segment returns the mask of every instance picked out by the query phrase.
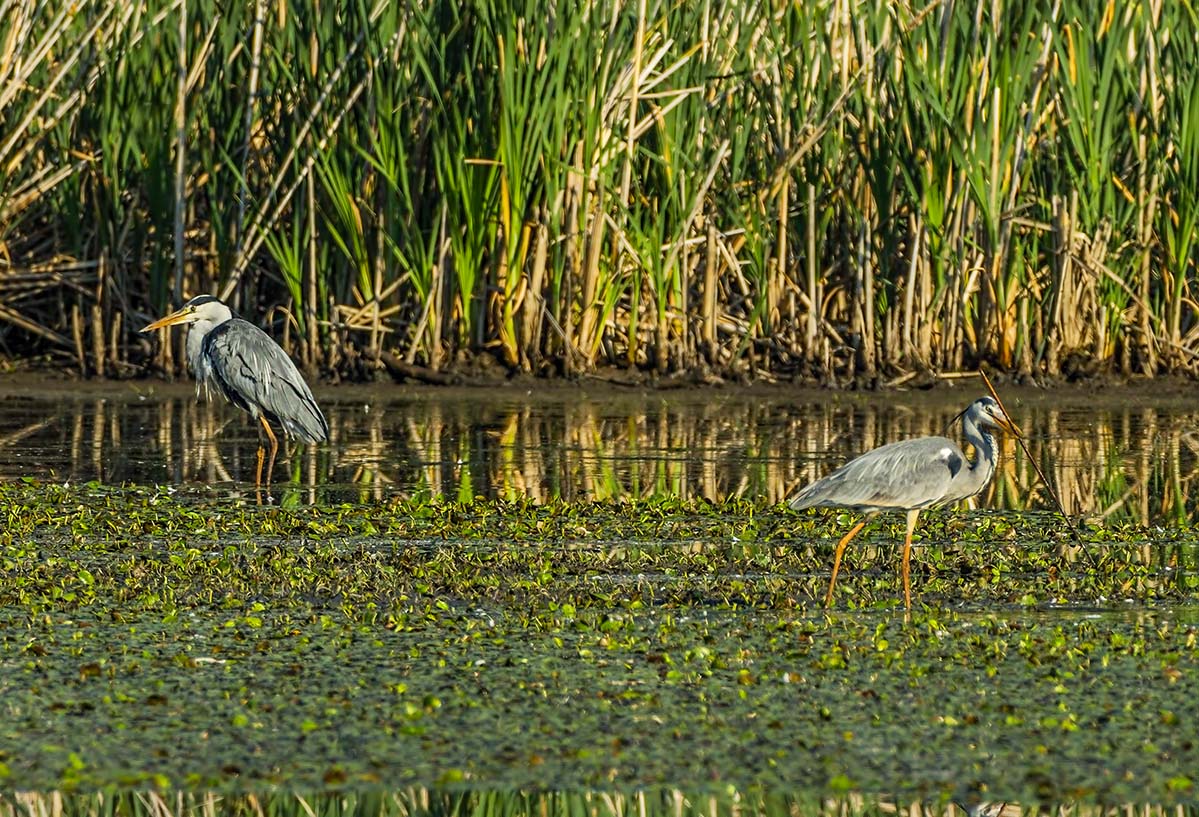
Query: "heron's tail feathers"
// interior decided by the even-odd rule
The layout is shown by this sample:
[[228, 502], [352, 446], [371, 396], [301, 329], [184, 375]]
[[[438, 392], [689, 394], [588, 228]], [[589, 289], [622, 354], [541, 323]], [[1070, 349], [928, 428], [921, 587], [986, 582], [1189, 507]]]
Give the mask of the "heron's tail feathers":
[[329, 438], [329, 427], [323, 414], [315, 402], [309, 398], [302, 407], [306, 410], [296, 412], [296, 416], [284, 420], [283, 424], [288, 434], [295, 438], [307, 443], [312, 444], [323, 442]]
[[788, 507], [793, 510], [802, 510], [815, 506], [811, 499], [811, 491], [805, 488], [788, 500], [787, 503]]

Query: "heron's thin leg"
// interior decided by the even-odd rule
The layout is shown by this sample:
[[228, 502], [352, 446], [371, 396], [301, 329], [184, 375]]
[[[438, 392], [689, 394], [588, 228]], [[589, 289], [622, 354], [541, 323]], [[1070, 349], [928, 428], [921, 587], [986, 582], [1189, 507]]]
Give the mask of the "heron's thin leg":
[[265, 430], [270, 443], [270, 457], [267, 470], [267, 484], [269, 485], [271, 481], [273, 472], [273, 467], [276, 457], [278, 446], [278, 441], [269, 424], [265, 416], [260, 415], [259, 420], [262, 426]]
[[865, 517], [846, 534], [839, 542], [836, 548], [834, 558], [834, 563], [829, 587], [826, 596], [826, 607], [831, 607], [835, 584], [844, 550], [848, 544], [863, 528], [873, 517], [873, 513]]
[[262, 481], [261, 476], [264, 457], [264, 447], [261, 440], [261, 434], [259, 440], [259, 444], [256, 456], [256, 472], [255, 485], [257, 486], [261, 485]]
[[911, 605], [910, 591], [909, 568], [912, 535], [920, 512], [919, 508], [907, 510], [907, 527], [902, 557], [902, 575], [905, 599], [905, 608], [910, 611]]

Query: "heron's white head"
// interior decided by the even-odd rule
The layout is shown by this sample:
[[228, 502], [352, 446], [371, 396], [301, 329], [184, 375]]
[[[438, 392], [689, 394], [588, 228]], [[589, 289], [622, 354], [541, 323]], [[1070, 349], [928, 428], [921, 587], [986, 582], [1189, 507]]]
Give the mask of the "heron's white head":
[[1004, 411], [997, 401], [989, 396], [984, 396], [973, 402], [955, 418], [964, 417], [979, 426], [988, 426], [1000, 429], [1018, 437], [1022, 436], [1021, 432], [1018, 427]]
[[217, 298], [211, 295], [200, 295], [191, 299], [178, 310], [144, 327], [140, 332], [144, 333], [177, 324], [189, 324], [205, 322], [215, 326], [233, 318], [232, 310]]

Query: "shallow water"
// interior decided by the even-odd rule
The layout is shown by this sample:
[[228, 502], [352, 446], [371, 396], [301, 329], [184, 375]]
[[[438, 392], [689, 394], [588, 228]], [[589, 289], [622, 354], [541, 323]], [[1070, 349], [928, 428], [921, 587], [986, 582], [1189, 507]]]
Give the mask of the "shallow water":
[[[257, 441], [249, 419], [228, 405], [196, 403], [189, 385], [1, 386], [0, 487], [9, 501], [8, 527], [0, 531], [0, 786], [38, 789], [160, 785], [224, 790], [460, 783], [483, 790], [710, 784], [772, 793], [862, 791], [914, 798], [1180, 800], [1197, 784], [1199, 701], [1186, 681], [1199, 673], [1198, 548], [1191, 533], [1198, 415], [1185, 395], [1081, 391], [1004, 393], [1032, 451], [1072, 515], [1170, 525], [1169, 529], [1094, 525], [1076, 548], [1052, 513], [1006, 513], [1051, 505], [1025, 453], [1005, 439], [997, 478], [971, 514], [941, 514], [923, 521], [913, 559], [915, 618], [900, 614], [895, 518], [863, 534], [847, 554], [833, 611], [823, 609], [833, 545], [845, 527], [835, 514], [798, 514], [769, 505], [863, 450], [896, 440], [938, 433], [977, 392], [859, 394], [727, 389], [669, 393], [503, 388], [488, 390], [318, 389], [333, 440], [281, 453], [271, 498], [295, 511], [256, 507], [252, 482]], [[752, 502], [587, 502], [630, 497], [747, 498]], [[425, 497], [531, 498], [544, 504], [419, 502]]]
[[[273, 478], [272, 496], [304, 503], [367, 501], [410, 496], [595, 499], [656, 496], [701, 497], [716, 500], [737, 496], [774, 502], [858, 453], [890, 441], [944, 432], [948, 422], [980, 389], [946, 389], [931, 393], [841, 393], [828, 391], [719, 389], [666, 392], [499, 386], [491, 389], [325, 388], [316, 391], [332, 428], [329, 444], [282, 447]], [[0, 480], [28, 477], [51, 481], [156, 484], [207, 494], [242, 496], [253, 484], [258, 435], [246, 415], [221, 401], [197, 402], [190, 385], [140, 382], [114, 385], [0, 384]], [[1193, 485], [1199, 465], [1199, 413], [1184, 394], [1127, 389], [1026, 391], [1008, 395], [1009, 408], [1025, 431], [1030, 448], [1071, 514], [1148, 522], [1180, 522], [1194, 511]], [[1052, 507], [1024, 453], [1008, 438], [994, 484], [976, 501], [982, 506], [1015, 509]]]

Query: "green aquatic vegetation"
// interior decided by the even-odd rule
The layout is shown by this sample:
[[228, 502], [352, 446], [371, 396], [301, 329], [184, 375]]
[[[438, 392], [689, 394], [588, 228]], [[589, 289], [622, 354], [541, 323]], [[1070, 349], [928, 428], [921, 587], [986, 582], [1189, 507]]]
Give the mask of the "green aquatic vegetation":
[[[832, 543], [849, 521], [844, 514], [801, 514], [740, 500], [718, 503], [672, 499], [603, 503], [407, 500], [370, 505], [282, 508], [247, 506], [146, 488], [70, 487], [16, 483], [0, 487], [8, 515], [1, 543], [6, 575], [0, 594], [28, 605], [90, 604], [100, 599], [144, 609], [169, 608], [180, 601], [234, 604], [244, 598], [290, 599], [329, 594], [368, 601], [360, 610], [383, 610], [414, 598], [449, 597], [464, 601], [569, 603], [577, 607], [604, 607], [621, 598], [654, 605], [705, 603], [742, 606], [814, 608], [824, 584]], [[933, 606], [1005, 604], [1029, 606], [1189, 598], [1195, 587], [1194, 544], [1185, 529], [1096, 529], [1081, 544], [1070, 540], [1067, 528], [1048, 514], [935, 514], [917, 539], [916, 580], [922, 601]], [[897, 597], [895, 523], [886, 520], [846, 553], [847, 580], [837, 599], [849, 608], [891, 607]]]
[[1199, 624], [1186, 554], [1191, 532], [1120, 527], [1087, 531], [1081, 544], [1047, 514], [931, 514], [915, 555], [917, 606], [909, 620], [900, 612], [895, 519], [884, 522], [846, 555], [844, 588], [833, 611], [821, 606], [833, 546], [847, 519], [743, 501], [648, 500], [613, 503], [400, 500], [372, 504], [275, 509], [152, 488], [0, 484], [0, 702], [0, 788], [87, 791], [109, 786], [242, 792], [264, 786], [301, 790], [447, 785], [520, 790], [677, 786], [697, 782], [738, 790], [827, 793], [847, 788], [929, 798], [1182, 799], [1199, 755], [1193, 736], [1199, 710], [1191, 691]]

